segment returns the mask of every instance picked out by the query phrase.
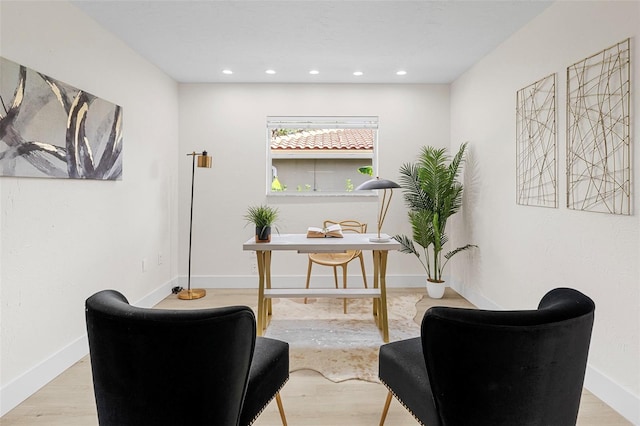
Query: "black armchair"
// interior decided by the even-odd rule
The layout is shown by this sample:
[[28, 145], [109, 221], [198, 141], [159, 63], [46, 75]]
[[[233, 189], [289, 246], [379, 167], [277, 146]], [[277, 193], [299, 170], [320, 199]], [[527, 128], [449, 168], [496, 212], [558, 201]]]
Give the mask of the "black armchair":
[[277, 398], [282, 420], [287, 425], [278, 392], [289, 377], [289, 348], [287, 343], [272, 339], [256, 338], [255, 316], [249, 307], [241, 306], [192, 310], [173, 310], [147, 309], [131, 306], [123, 295], [113, 290], [104, 290], [86, 300], [86, 316], [91, 363], [99, 424], [103, 426], [118, 425], [198, 425], [245, 426], [251, 424], [273, 397]]
[[279, 340], [257, 336], [254, 353], [249, 374], [249, 380], [240, 421], [240, 426], [249, 426], [255, 421], [275, 396], [283, 426], [288, 426], [279, 392], [289, 378], [289, 344]]
[[379, 362], [379, 377], [389, 390], [380, 424], [383, 425], [393, 395], [408, 409], [421, 424], [431, 426], [507, 426], [519, 425], [561, 426], [576, 425], [594, 317], [595, 305], [590, 298], [573, 289], [560, 288], [549, 291], [542, 299], [537, 310], [517, 311], [493, 311], [440, 307], [430, 308], [422, 319], [421, 337], [387, 344], [380, 347]]

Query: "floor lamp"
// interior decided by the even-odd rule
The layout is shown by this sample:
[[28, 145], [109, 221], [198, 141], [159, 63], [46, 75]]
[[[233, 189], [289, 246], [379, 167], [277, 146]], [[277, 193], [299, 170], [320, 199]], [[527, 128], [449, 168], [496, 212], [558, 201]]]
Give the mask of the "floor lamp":
[[194, 185], [196, 158], [197, 155], [197, 165], [201, 168], [212, 168], [212, 158], [207, 155], [207, 151], [203, 151], [202, 153], [196, 153], [195, 151], [186, 155], [192, 156], [192, 169], [191, 192], [190, 222], [189, 239], [188, 266], [188, 286], [186, 290], [183, 290], [178, 293], [178, 299], [189, 300], [198, 299], [203, 297], [207, 294], [205, 289], [191, 289], [191, 259], [192, 237], [193, 213]]
[[[369, 238], [371, 242], [387, 242], [391, 239], [387, 237], [381, 238], [381, 229], [389, 207], [393, 193], [393, 188], [400, 188], [400, 185], [392, 181], [385, 179], [381, 179], [378, 177], [367, 181], [357, 187], [356, 190], [372, 190], [383, 189], [383, 196], [380, 211], [378, 215], [378, 219], [377, 238], [373, 237]], [[387, 200], [387, 190], [389, 190], [389, 196]]]

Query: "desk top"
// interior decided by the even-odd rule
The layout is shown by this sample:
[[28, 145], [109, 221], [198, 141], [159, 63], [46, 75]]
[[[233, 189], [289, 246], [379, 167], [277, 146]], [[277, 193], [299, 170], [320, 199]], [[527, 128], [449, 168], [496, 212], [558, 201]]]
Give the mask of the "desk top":
[[[270, 243], [256, 243], [253, 236], [243, 244], [243, 250], [248, 251], [266, 251], [287, 250], [298, 251], [302, 253], [337, 252], [348, 250], [397, 250], [401, 248], [400, 243], [393, 239], [387, 242], [373, 242], [368, 239], [377, 237], [377, 233], [369, 233], [365, 234], [355, 233], [345, 233], [343, 238], [307, 238], [305, 234], [272, 234]], [[386, 234], [381, 234], [381, 238], [390, 237]]]

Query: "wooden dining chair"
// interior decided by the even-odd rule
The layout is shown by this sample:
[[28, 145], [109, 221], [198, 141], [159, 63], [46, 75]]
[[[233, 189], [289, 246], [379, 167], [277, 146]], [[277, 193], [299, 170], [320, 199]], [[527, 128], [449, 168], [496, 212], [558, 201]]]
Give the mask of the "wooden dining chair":
[[[347, 289], [347, 265], [353, 260], [359, 258], [365, 288], [368, 288], [363, 256], [361, 250], [347, 250], [346, 252], [338, 253], [312, 253], [308, 255], [308, 268], [306, 282], [306, 288], [309, 289], [312, 267], [314, 263], [325, 266], [329, 266], [333, 268], [335, 288], [338, 289], [338, 281], [337, 268], [341, 266], [343, 274], [343, 288]], [[367, 224], [359, 222], [355, 220], [345, 220], [341, 221], [325, 220], [322, 227], [326, 228], [331, 225], [339, 224], [341, 226], [343, 233], [366, 233], [367, 229]], [[345, 297], [343, 310], [346, 315], [347, 312], [347, 300]], [[307, 303], [307, 297], [304, 302]]]

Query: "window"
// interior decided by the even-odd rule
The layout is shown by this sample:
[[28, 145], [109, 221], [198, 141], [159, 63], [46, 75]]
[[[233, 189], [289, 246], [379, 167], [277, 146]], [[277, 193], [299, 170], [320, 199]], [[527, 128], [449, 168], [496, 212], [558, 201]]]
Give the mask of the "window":
[[376, 152], [378, 127], [378, 117], [367, 116], [347, 117], [267, 117], [268, 164], [267, 177], [267, 194], [276, 195], [343, 195], [352, 193], [356, 187], [365, 181], [372, 178], [377, 166]]

